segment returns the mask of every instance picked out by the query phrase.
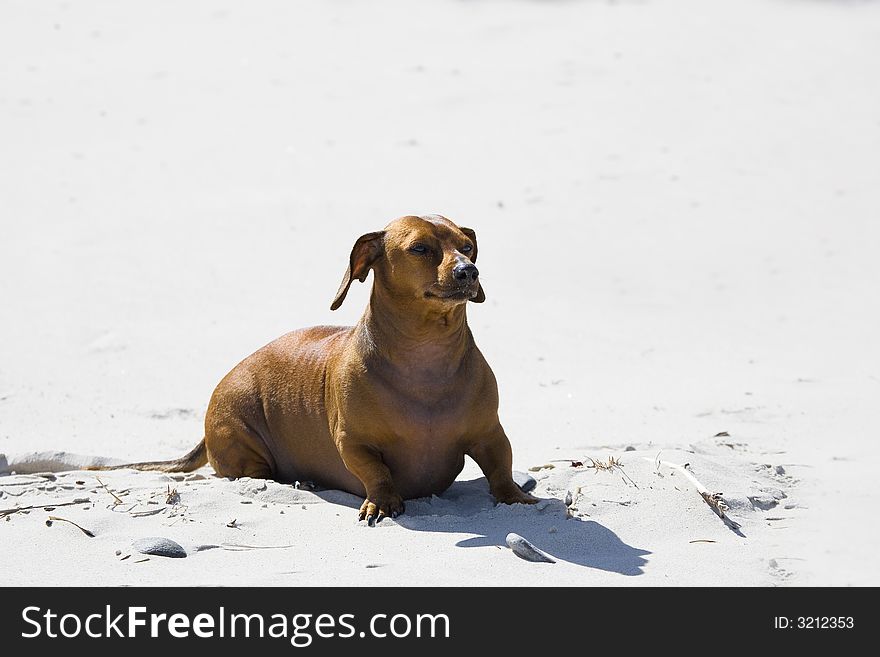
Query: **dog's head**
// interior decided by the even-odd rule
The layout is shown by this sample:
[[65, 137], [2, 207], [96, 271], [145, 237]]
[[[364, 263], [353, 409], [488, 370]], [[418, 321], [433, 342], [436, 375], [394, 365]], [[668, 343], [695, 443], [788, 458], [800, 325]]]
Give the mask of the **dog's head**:
[[469, 300], [478, 303], [483, 302], [485, 298], [475, 263], [477, 255], [477, 242], [475, 233], [472, 229], [460, 227], [444, 217], [437, 215], [406, 216], [391, 222], [384, 230], [363, 235], [355, 242], [350, 255], [349, 264], [331, 307], [333, 311], [341, 305], [353, 280], [364, 281], [372, 268], [375, 272], [376, 280], [397, 298], [440, 306], [463, 304]]

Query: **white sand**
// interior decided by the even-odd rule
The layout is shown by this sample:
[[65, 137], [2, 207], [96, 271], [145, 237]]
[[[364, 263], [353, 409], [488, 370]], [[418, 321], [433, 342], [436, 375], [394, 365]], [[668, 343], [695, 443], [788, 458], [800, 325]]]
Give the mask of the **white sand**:
[[[353, 239], [401, 214], [439, 212], [478, 231], [486, 304], [468, 309], [473, 333], [500, 381], [502, 417], [520, 470], [551, 462], [557, 467], [537, 473], [542, 507], [494, 507], [473, 463], [442, 498], [408, 502], [408, 514], [372, 529], [355, 523], [355, 498], [339, 493], [310, 493], [268, 482], [189, 478], [122, 471], [99, 476], [126, 504], [117, 504], [91, 473], [0, 477], [0, 508], [88, 498], [89, 503], [14, 514], [0, 521], [1, 583], [14, 584], [664, 585], [880, 584], [874, 549], [880, 534], [873, 522], [880, 367], [877, 248], [880, 243], [880, 4], [818, 1], [510, 2], [349, 2], [246, 3], [227, 0], [200, 6], [154, 1], [137, 8], [110, 3], [4, 4], [0, 19], [0, 452], [9, 456], [52, 450], [123, 459], [176, 458], [199, 440], [204, 409], [214, 385], [239, 359], [293, 327], [355, 321], [367, 301], [367, 285], [355, 286], [340, 312], [328, 311]], [[660, 451], [664, 460], [686, 463], [708, 488], [725, 493], [744, 538], [726, 528], [682, 478], [650, 462]], [[187, 559], [125, 557], [134, 538], [165, 535], [192, 551]], [[503, 545], [507, 532], [517, 532], [558, 560], [554, 565], [521, 561]], [[557, 462], [619, 456], [629, 478]], [[76, 522], [97, 534], [90, 539], [68, 523], [44, 524], [50, 513]], [[290, 547], [194, 551], [203, 544]], [[164, 504], [168, 485], [179, 490], [181, 505]], [[569, 520], [561, 500], [579, 488]]]

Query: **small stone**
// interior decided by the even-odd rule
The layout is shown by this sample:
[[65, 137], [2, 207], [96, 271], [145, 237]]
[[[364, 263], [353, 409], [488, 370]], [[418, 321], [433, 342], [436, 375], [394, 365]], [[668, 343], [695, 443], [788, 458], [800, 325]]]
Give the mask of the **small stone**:
[[251, 504], [253, 503], [252, 500], [241, 500], [240, 503], [243, 504]]
[[514, 482], [518, 485], [523, 492], [528, 492], [534, 489], [538, 482], [531, 476], [526, 473], [518, 471], [514, 471], [512, 473]]
[[632, 451], [636, 451], [636, 449], [634, 446], [628, 445], [625, 449], [624, 451], [628, 452]]
[[778, 567], [778, 562], [774, 559], [770, 559], [768, 562], [769, 567], [774, 569]]
[[785, 470], [783, 466], [779, 465], [775, 467], [775, 471], [777, 475], [784, 475], [786, 471]]
[[555, 563], [556, 561], [538, 549], [523, 537], [515, 533], [509, 533], [506, 538], [506, 543], [511, 550], [519, 557], [525, 560], [535, 562]]
[[135, 549], [144, 554], [174, 558], [183, 558], [188, 555], [181, 545], [169, 539], [162, 537], [149, 537], [135, 540], [132, 544]]
[[557, 533], [558, 529], [554, 526], [551, 526], [548, 531], [548, 533], [552, 534]]
[[120, 556], [122, 552], [121, 550], [117, 549], [115, 552], [116, 557], [117, 556]]

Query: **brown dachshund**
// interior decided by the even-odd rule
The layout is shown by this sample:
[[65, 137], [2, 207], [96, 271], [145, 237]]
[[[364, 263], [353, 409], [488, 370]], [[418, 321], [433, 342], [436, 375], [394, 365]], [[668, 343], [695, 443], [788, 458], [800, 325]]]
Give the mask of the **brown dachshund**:
[[466, 302], [484, 302], [485, 296], [478, 277], [476, 234], [440, 216], [402, 216], [381, 231], [361, 235], [352, 248], [348, 266], [330, 310], [340, 307], [353, 280], [364, 281], [372, 268], [375, 277], [368, 306], [355, 327], [321, 326], [294, 331], [265, 346], [237, 365], [216, 387], [206, 413], [204, 441], [179, 460], [118, 466], [175, 472], [192, 470], [209, 462], [219, 476], [267, 478], [288, 482], [310, 481], [365, 497], [358, 516], [370, 524], [404, 512], [404, 499], [443, 493], [462, 470], [465, 454], [473, 458], [485, 474], [495, 500], [505, 503], [533, 503], [538, 500], [523, 492], [512, 479], [512, 449], [498, 418], [498, 395], [495, 377], [474, 341], [466, 320]]

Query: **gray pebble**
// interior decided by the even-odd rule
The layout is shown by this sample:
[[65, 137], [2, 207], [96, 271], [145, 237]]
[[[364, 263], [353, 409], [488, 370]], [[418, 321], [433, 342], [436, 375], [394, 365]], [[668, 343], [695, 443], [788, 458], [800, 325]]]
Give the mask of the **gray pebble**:
[[775, 471], [777, 475], [784, 475], [786, 471], [785, 470], [783, 466], [780, 465], [775, 467]]
[[519, 471], [515, 471], [512, 473], [514, 482], [520, 487], [523, 492], [528, 492], [535, 488], [537, 482], [534, 478], [527, 474]]
[[555, 563], [555, 560], [539, 550], [523, 537], [515, 533], [509, 533], [506, 538], [506, 543], [511, 550], [519, 557], [525, 560], [535, 562], [540, 562]]
[[135, 540], [132, 544], [135, 549], [144, 554], [174, 558], [183, 558], [187, 556], [185, 549], [179, 544], [169, 539], [162, 537], [149, 537]]

